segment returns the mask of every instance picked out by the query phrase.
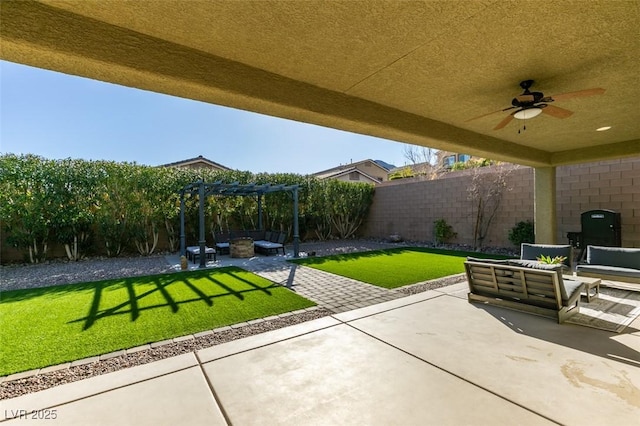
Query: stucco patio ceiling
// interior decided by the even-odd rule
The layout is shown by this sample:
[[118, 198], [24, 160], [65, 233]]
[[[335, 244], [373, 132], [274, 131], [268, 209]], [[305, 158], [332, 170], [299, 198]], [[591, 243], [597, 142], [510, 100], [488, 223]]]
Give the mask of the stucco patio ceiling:
[[[1, 59], [138, 88], [411, 143], [536, 166], [548, 166], [640, 155], [640, 5], [639, 1], [500, 1], [348, 1], [321, 2], [237, 1], [44, 1], [38, 3], [29, 1], [2, 1]], [[560, 119], [544, 114], [526, 122], [527, 130], [518, 134], [522, 121], [514, 120], [502, 130], [492, 130], [509, 112], [500, 112], [472, 121], [468, 119], [510, 106], [511, 99], [522, 92], [517, 83], [528, 78], [536, 81], [533, 89], [551, 95], [593, 88], [607, 89], [603, 95], [576, 98], [553, 103], [574, 112], [569, 118]], [[609, 131], [595, 132], [600, 126], [613, 126]]]

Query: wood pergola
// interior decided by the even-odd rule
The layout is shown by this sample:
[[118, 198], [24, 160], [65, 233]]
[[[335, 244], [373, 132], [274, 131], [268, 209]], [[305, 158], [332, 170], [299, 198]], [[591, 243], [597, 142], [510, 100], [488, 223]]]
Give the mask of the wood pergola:
[[[265, 194], [277, 192], [289, 192], [292, 194], [293, 206], [293, 237], [294, 257], [299, 257], [299, 233], [298, 210], [298, 185], [270, 184], [241, 184], [237, 182], [228, 184], [220, 181], [209, 183], [205, 183], [202, 179], [187, 185], [180, 190], [180, 254], [184, 256], [186, 254], [185, 231], [185, 219], [184, 215], [185, 207], [185, 196], [188, 194], [192, 196], [198, 195], [199, 199], [199, 243], [200, 253], [205, 253], [206, 246], [205, 229], [205, 217], [204, 213], [205, 199], [210, 196], [231, 196], [256, 197], [258, 206], [258, 229], [263, 230], [263, 222], [262, 199]], [[200, 268], [206, 267], [206, 256], [200, 255]]]

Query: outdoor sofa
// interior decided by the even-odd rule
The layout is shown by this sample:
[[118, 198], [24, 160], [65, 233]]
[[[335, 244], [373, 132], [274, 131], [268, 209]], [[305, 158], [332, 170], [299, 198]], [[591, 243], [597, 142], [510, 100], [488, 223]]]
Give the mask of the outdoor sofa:
[[[186, 255], [188, 260], [191, 260], [195, 264], [200, 255], [200, 246], [190, 246], [186, 248]], [[207, 260], [211, 260], [213, 258], [214, 262], [216, 259], [216, 250], [209, 247], [205, 247], [205, 253]]]
[[573, 255], [573, 247], [569, 245], [534, 244], [530, 243], [521, 243], [521, 252], [520, 259], [525, 260], [536, 260], [542, 255], [554, 258], [560, 256], [564, 257], [563, 266], [571, 271]]
[[272, 252], [277, 254], [281, 249], [283, 256], [285, 253], [285, 248], [284, 243], [286, 239], [286, 233], [282, 232], [274, 232], [266, 231], [262, 239], [254, 240], [254, 246], [255, 250], [268, 255]]
[[586, 263], [577, 265], [575, 273], [579, 276], [593, 277], [615, 281], [620, 281], [640, 284], [640, 248], [605, 247], [601, 246], [587, 245], [587, 252]]
[[563, 269], [561, 265], [548, 265], [535, 261], [519, 259], [497, 260], [468, 258], [464, 263], [469, 287], [468, 301], [485, 303], [553, 318], [561, 323], [580, 311], [580, 296], [585, 287], [583, 282], [575, 280], [563, 279]]
[[286, 233], [277, 231], [253, 230], [244, 230], [240, 231], [233, 231], [226, 233], [213, 233], [217, 253], [228, 254], [230, 251], [230, 240], [237, 238], [251, 238], [253, 241], [255, 251], [268, 255], [271, 253], [278, 253], [281, 249], [284, 256], [285, 250]]

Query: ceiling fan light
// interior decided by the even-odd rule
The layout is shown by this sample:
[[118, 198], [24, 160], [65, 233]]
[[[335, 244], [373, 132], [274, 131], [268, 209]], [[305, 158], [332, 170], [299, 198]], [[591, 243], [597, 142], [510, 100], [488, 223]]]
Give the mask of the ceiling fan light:
[[522, 109], [514, 114], [514, 118], [524, 120], [533, 118], [537, 116], [542, 112], [541, 108], [534, 107], [532, 108]]

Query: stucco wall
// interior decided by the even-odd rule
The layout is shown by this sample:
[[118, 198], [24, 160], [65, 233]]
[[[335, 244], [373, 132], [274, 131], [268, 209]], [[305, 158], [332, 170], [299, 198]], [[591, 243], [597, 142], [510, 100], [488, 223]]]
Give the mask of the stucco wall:
[[[449, 172], [441, 179], [429, 181], [394, 180], [377, 186], [373, 204], [363, 234], [368, 237], [386, 238], [394, 232], [409, 240], [433, 241], [433, 222], [443, 217], [458, 235], [454, 243], [472, 244], [473, 226], [474, 222], [467, 190], [471, 177], [471, 171]], [[640, 247], [640, 157], [579, 165], [559, 167], [557, 171], [557, 191], [558, 243], [567, 243], [566, 232], [580, 230], [580, 213], [594, 209], [610, 209], [622, 213], [622, 245], [628, 247]], [[509, 191], [505, 192], [501, 207], [487, 236], [485, 246], [511, 247], [507, 233], [519, 221], [534, 219], [533, 193], [533, 168], [515, 167], [508, 177]], [[481, 173], [495, 172], [488, 168]]]

